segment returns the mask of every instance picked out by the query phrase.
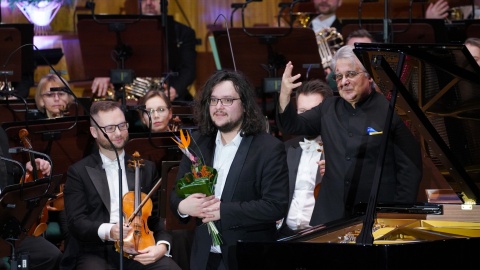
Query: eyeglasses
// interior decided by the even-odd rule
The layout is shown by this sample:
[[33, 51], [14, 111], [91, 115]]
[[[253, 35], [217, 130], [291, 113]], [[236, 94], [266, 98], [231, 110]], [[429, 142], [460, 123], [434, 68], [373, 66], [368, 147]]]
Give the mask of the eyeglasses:
[[344, 74], [338, 73], [334, 75], [335, 80], [337, 81], [341, 81], [345, 75], [346, 80], [347, 79], [351, 79], [355, 78], [358, 74], [363, 73], [365, 73], [365, 71], [348, 71]]
[[233, 104], [233, 101], [241, 99], [239, 98], [220, 98], [222, 99], [214, 98], [210, 98], [209, 102], [210, 106], [216, 106], [218, 104], [219, 100], [223, 106], [229, 106]]
[[55, 96], [59, 98], [62, 98], [66, 96], [68, 94], [64, 92], [46, 92], [40, 95], [44, 96], [42, 97], [50, 98], [54, 98]]
[[168, 111], [168, 108], [166, 107], [159, 107], [156, 109], [152, 109], [154, 108], [148, 109], [147, 110], [151, 115], [155, 113], [155, 112], [159, 114], [161, 114]]
[[128, 122], [122, 122], [122, 123], [115, 125], [110, 125], [102, 127], [99, 126], [99, 128], [103, 129], [106, 133], [111, 133], [115, 132], [116, 128], [117, 128], [121, 131], [127, 130], [129, 127], [129, 126]]

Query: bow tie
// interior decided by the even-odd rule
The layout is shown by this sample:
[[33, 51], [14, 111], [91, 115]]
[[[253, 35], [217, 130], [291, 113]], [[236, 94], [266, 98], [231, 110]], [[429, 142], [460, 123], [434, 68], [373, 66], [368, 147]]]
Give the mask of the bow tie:
[[304, 139], [306, 140], [303, 142], [299, 142], [299, 144], [303, 151], [309, 152], [313, 152], [319, 150], [323, 150], [323, 147], [316, 141], [312, 141]]

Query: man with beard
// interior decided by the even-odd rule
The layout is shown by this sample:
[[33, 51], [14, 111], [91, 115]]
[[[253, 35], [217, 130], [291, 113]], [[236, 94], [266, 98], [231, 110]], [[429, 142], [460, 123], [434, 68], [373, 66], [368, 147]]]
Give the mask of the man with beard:
[[[301, 114], [296, 113], [290, 101], [291, 89], [300, 86], [301, 82], [295, 82], [300, 76], [299, 74], [292, 76], [292, 62], [288, 63], [283, 76], [277, 118], [282, 131], [291, 134], [304, 134], [308, 136], [322, 135], [326, 164], [325, 171], [310, 222], [311, 227], [351, 216], [356, 205], [363, 202], [368, 202], [384, 133], [385, 121], [389, 106], [387, 99], [375, 90], [372, 78], [353, 52], [353, 46], [347, 45], [337, 51], [334, 57], [333, 66], [340, 97], [327, 98], [319, 105]], [[386, 203], [409, 204], [416, 202], [417, 194], [422, 174], [422, 159], [419, 145], [400, 117], [394, 112], [382, 171], [382, 177], [378, 193], [378, 202]]]
[[341, 5], [343, 0], [313, 0], [314, 5], [316, 10], [319, 15], [311, 21], [311, 27], [314, 31], [316, 33], [324, 29], [332, 27], [336, 29], [338, 33], [341, 33], [342, 24], [336, 17], [336, 11]]
[[[119, 212], [119, 181], [122, 186], [122, 195], [135, 190], [135, 178], [139, 176], [141, 191], [147, 195], [159, 179], [158, 172], [153, 162], [145, 160], [136, 176], [136, 169], [127, 165], [131, 157], [124, 152], [124, 147], [128, 140], [128, 124], [119, 103], [109, 101], [99, 101], [93, 103], [90, 109], [91, 123], [90, 132], [97, 142], [98, 150], [71, 166], [68, 171], [64, 192], [65, 208], [69, 232], [72, 237], [65, 252], [64, 259], [68, 258], [75, 269], [109, 269], [113, 266], [118, 269], [120, 264], [119, 253], [115, 251], [114, 243], [120, 239]], [[148, 218], [145, 231], [153, 232], [155, 244], [135, 252], [129, 250], [129, 254], [139, 253], [130, 258], [123, 257], [123, 264], [126, 269], [180, 269], [169, 256], [170, 244], [170, 236], [162, 230], [162, 225], [157, 215], [158, 203], [156, 196], [152, 196], [153, 208], [152, 215]], [[133, 227], [123, 223], [123, 238], [132, 233]], [[118, 171], [122, 172], [120, 179]], [[120, 171], [117, 164], [121, 166]]]
[[[214, 195], [208, 197], [200, 193], [195, 193], [182, 200], [173, 190], [170, 197], [172, 211], [177, 214], [181, 221], [187, 222], [192, 217], [197, 219], [191, 258], [191, 269], [238, 269], [236, 254], [237, 241], [275, 241], [276, 233], [276, 221], [286, 215], [288, 203], [288, 177], [285, 148], [282, 142], [266, 132], [266, 121], [256, 101], [254, 89], [243, 75], [232, 71], [222, 70], [216, 72], [209, 78], [198, 96], [194, 115], [199, 128], [198, 133], [193, 134], [194, 145], [190, 151], [203, 159], [205, 165], [215, 168], [218, 172]], [[222, 242], [220, 245], [213, 245], [206, 223], [213, 221], [220, 233]], [[185, 173], [190, 172], [192, 162], [185, 156], [181, 161], [177, 179], [183, 177]]]

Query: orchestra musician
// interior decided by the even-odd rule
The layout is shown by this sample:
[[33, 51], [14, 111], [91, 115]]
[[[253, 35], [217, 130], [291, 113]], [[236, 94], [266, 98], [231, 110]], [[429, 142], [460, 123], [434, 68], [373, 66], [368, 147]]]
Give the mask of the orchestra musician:
[[64, 83], [61, 80], [56, 74], [48, 74], [41, 78], [36, 89], [35, 96], [35, 101], [37, 108], [42, 114], [39, 118], [46, 118], [50, 119], [52, 118], [63, 117], [65, 112], [68, 110], [68, 106], [74, 101], [74, 97], [68, 94], [64, 91], [51, 91], [51, 88], [61, 88], [65, 87]]
[[[279, 238], [292, 235], [298, 231], [310, 227], [309, 223], [315, 202], [314, 190], [320, 185], [325, 163], [323, 149], [323, 143], [320, 135], [316, 136], [298, 136], [285, 142], [285, 146], [287, 153], [287, 163], [289, 170], [289, 209], [286, 218], [280, 221]], [[333, 92], [327, 84], [319, 79], [302, 82], [296, 91], [296, 104], [298, 114], [303, 113], [318, 105], [326, 98], [333, 96]], [[290, 87], [293, 85], [286, 81], [281, 87]], [[286, 80], [290, 78], [285, 77]]]
[[317, 33], [325, 29], [333, 27], [337, 30], [337, 32], [341, 33], [342, 27], [341, 21], [337, 19], [336, 15], [336, 11], [342, 4], [342, 0], [313, 0], [316, 11], [319, 15], [312, 20], [310, 24], [315, 33]]
[[[29, 269], [36, 270], [40, 270], [49, 269], [54, 270], [59, 269], [60, 262], [62, 258], [62, 253], [58, 248], [42, 236], [26, 236], [15, 250], [17, 258], [21, 254], [29, 254]], [[21, 173], [15, 170], [16, 167], [6, 163], [4, 160], [0, 160], [0, 193], [7, 186], [19, 183]], [[11, 158], [8, 149], [9, 149], [8, 138], [4, 129], [0, 126], [0, 156], [8, 158]], [[35, 161], [37, 169], [42, 172], [43, 175], [50, 175], [51, 166], [49, 162], [40, 158], [36, 158]], [[33, 168], [29, 160], [26, 165], [27, 171], [32, 172]], [[1, 270], [3, 261], [0, 259], [0, 268]]]
[[[145, 105], [145, 110], [139, 110], [140, 117], [144, 128], [148, 130], [149, 122], [150, 121], [147, 112], [147, 110], [150, 114], [152, 123], [151, 132], [167, 132], [171, 130], [169, 126], [172, 119], [172, 105], [170, 101], [163, 91], [155, 90], [149, 90], [143, 97], [139, 99], [138, 105]], [[168, 232], [172, 235], [171, 252], [173, 260], [183, 269], [188, 269], [190, 260], [191, 246], [193, 239], [193, 231], [189, 230], [173, 230]]]
[[[380, 148], [389, 103], [385, 97], [374, 90], [373, 80], [355, 55], [352, 46], [346, 45], [336, 52], [333, 61], [335, 76], [340, 96], [325, 99], [321, 104], [302, 114], [297, 114], [290, 102], [291, 91], [296, 85], [296, 77], [291, 74], [293, 66], [291, 62], [288, 63], [282, 81], [292, 85], [288, 87], [282, 87], [279, 98], [279, 109], [277, 113], [277, 119], [283, 132], [291, 134], [303, 134], [311, 136], [321, 135], [326, 155], [326, 166], [321, 187], [318, 194], [310, 223], [313, 226], [348, 217], [354, 214], [354, 206], [361, 202], [367, 202], [369, 198]], [[422, 177], [422, 160], [419, 144], [399, 116], [394, 113], [384, 162], [381, 182], [378, 195], [378, 202], [391, 203], [415, 203], [420, 181]]]
[[[176, 39], [175, 46], [170, 53], [170, 58], [175, 60], [173, 64], [169, 67], [173, 71], [178, 72], [178, 76], [170, 76], [168, 80], [170, 86], [168, 95], [172, 101], [191, 101], [193, 98], [188, 89], [195, 79], [196, 75], [196, 38], [195, 31], [189, 27], [174, 20], [174, 30]], [[110, 78], [106, 77], [98, 77], [94, 79], [91, 89], [92, 89], [92, 93], [100, 97], [106, 96], [108, 88], [113, 88], [114, 86], [110, 84]], [[142, 7], [142, 12], [146, 15], [161, 15], [160, 0], [140, 0]]]
[[142, 124], [143, 130], [148, 130], [151, 119], [151, 132], [165, 132], [170, 131], [169, 125], [172, 118], [172, 106], [171, 102], [168, 98], [163, 91], [157, 90], [149, 90], [144, 96], [139, 99], [138, 104], [140, 106], [145, 105], [145, 110], [139, 110], [139, 114], [140, 120]]
[[[114, 248], [114, 243], [129, 234], [133, 228], [123, 222], [123, 236], [119, 235], [119, 183], [117, 153], [120, 161], [122, 172], [122, 188], [123, 194], [134, 189], [135, 175], [135, 170], [126, 166], [130, 156], [124, 151], [124, 147], [128, 140], [128, 123], [119, 103], [111, 101], [96, 101], [91, 105], [90, 114], [92, 119], [90, 130], [98, 145], [98, 150], [74, 164], [68, 170], [64, 193], [68, 226], [71, 238], [64, 254], [64, 261], [62, 265], [68, 265], [77, 269], [105, 269], [113, 266], [118, 268], [120, 264], [119, 254]], [[170, 256], [170, 235], [163, 230], [163, 226], [158, 215], [158, 201], [155, 194], [152, 198], [153, 210], [147, 221], [148, 229], [153, 232], [156, 244], [141, 250], [132, 258], [123, 257], [123, 264], [126, 269], [180, 269]], [[146, 160], [141, 169], [140, 179], [142, 192], [147, 194], [159, 179], [158, 172], [153, 162]]]

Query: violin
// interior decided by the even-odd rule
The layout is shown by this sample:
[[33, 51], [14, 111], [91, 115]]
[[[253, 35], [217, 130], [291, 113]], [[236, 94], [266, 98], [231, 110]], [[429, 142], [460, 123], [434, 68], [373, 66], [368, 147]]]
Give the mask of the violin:
[[[321, 184], [322, 183], [317, 183], [314, 188], [314, 198], [317, 199]], [[321, 152], [320, 160], [321, 160], [323, 155], [324, 155], [323, 144], [323, 142], [319, 142], [321, 149], [317, 150], [317, 151]], [[320, 173], [320, 166], [318, 169], [318, 173]]]
[[[28, 235], [38, 236], [42, 234], [46, 231], [47, 227], [48, 215], [48, 210], [46, 205], [37, 219], [37, 220], [28, 231]], [[29, 152], [29, 159], [33, 168], [31, 173], [27, 171], [24, 177], [21, 178], [20, 183], [32, 182], [38, 179], [43, 178], [43, 174], [37, 170], [36, 165], [34, 154], [31, 152]], [[21, 129], [19, 132], [19, 137], [25, 148], [29, 149], [33, 149], [32, 145], [28, 137], [29, 133], [26, 129]]]
[[[140, 157], [139, 153], [136, 150], [132, 156], [132, 160], [128, 160], [128, 166], [135, 169], [135, 190], [126, 193], [122, 198], [123, 206], [123, 215], [129, 218], [124, 221], [127, 226], [133, 226], [133, 230], [123, 239], [124, 244], [123, 249], [123, 256], [130, 259], [137, 255], [139, 250], [155, 245], [155, 240], [152, 231], [149, 230], [147, 223], [147, 219], [151, 214], [153, 206], [152, 200], [150, 198], [159, 187], [161, 182], [161, 179], [157, 182], [148, 195], [140, 191], [140, 168], [144, 166], [143, 161]], [[117, 252], [120, 252], [120, 241], [116, 241], [115, 246]]]

